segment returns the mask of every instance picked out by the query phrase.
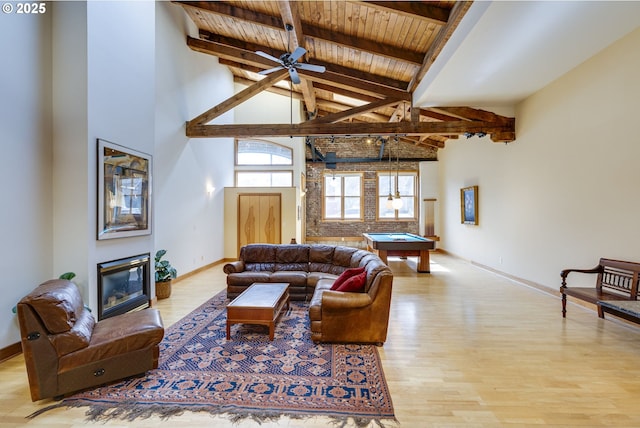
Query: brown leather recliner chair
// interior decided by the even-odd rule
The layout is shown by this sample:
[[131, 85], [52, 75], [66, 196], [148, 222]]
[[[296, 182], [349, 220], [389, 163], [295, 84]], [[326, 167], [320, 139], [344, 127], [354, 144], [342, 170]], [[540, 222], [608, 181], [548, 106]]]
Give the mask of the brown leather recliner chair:
[[116, 316], [97, 322], [85, 307], [76, 284], [66, 280], [50, 280], [40, 285], [18, 303], [17, 310], [20, 326], [22, 347], [28, 376], [32, 401], [53, 397], [61, 397], [66, 394], [143, 373], [158, 366], [159, 344], [165, 334], [160, 312], [156, 309], [148, 309]]

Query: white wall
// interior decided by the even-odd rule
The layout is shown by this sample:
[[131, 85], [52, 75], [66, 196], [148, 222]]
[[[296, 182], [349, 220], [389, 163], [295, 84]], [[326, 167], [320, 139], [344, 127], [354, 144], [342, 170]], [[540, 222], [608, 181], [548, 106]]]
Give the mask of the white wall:
[[55, 276], [66, 271], [75, 271], [77, 276], [74, 280], [82, 292], [85, 302], [97, 315], [97, 263], [153, 252], [153, 238], [152, 234], [135, 237], [97, 241], [97, 139], [101, 138], [132, 149], [152, 155], [154, 151], [155, 59], [154, 51], [155, 33], [154, 2], [123, 1], [119, 2], [59, 2], [51, 5], [53, 34], [53, 93], [54, 129], [53, 136], [54, 158], [54, 263]]
[[41, 282], [50, 278], [53, 273], [52, 258], [52, 193], [51, 105], [51, 83], [49, 77], [51, 73], [51, 28], [49, 15], [18, 15], [1, 13], [0, 19], [0, 57], [2, 61], [0, 68], [0, 146], [3, 152], [3, 165], [0, 169], [0, 180], [2, 191], [0, 206], [0, 232], [2, 244], [0, 248], [0, 271], [4, 273], [0, 286], [0, 349], [20, 340], [17, 318], [11, 310], [21, 298]]
[[[637, 77], [640, 66], [640, 28], [532, 96], [518, 106], [516, 117], [516, 141], [510, 145], [491, 143], [488, 138], [451, 141], [440, 151], [441, 213], [443, 228], [441, 246], [447, 251], [514, 276], [556, 289], [560, 286], [559, 272], [566, 267], [594, 267], [601, 257], [639, 261], [640, 228], [637, 224], [640, 200], [636, 195], [640, 176], [640, 146], [637, 135], [637, 101], [640, 97], [640, 85]], [[471, 185], [479, 185], [479, 226], [460, 225], [459, 189]]]
[[74, 280], [79, 286], [85, 298], [89, 298], [88, 293], [90, 253], [95, 254], [95, 244], [88, 248], [90, 220], [87, 214], [90, 188], [95, 187], [95, 179], [89, 179], [90, 153], [88, 140], [87, 75], [88, 47], [87, 30], [87, 5], [83, 2], [60, 2], [51, 4], [49, 12], [52, 20], [52, 33], [50, 37], [52, 45], [52, 65], [51, 82], [53, 89], [52, 109], [53, 129], [52, 135], [53, 151], [53, 179], [52, 183], [53, 201], [52, 229], [53, 233], [53, 259], [54, 273], [48, 279], [68, 271], [74, 271], [77, 276]]
[[[223, 258], [224, 214], [224, 187], [233, 185], [234, 146], [233, 139], [190, 139], [185, 136], [185, 123], [233, 95], [233, 78], [227, 67], [219, 65], [216, 57], [192, 51], [187, 47], [185, 34], [197, 35], [197, 31], [180, 6], [167, 2], [156, 2], [156, 121], [155, 130], [156, 136], [154, 176], [155, 207], [155, 250], [167, 249], [166, 257], [178, 271], [180, 275], [219, 260]], [[213, 120], [214, 124], [233, 123], [234, 116], [232, 110]]]
[[[440, 188], [439, 177], [439, 161], [419, 162], [419, 176], [420, 180], [419, 189], [419, 211], [420, 215], [419, 222], [419, 234], [423, 235], [425, 231], [425, 217], [426, 203], [423, 199], [436, 199], [436, 202], [430, 202], [434, 207], [434, 232], [436, 236], [440, 234], [440, 214], [439, 209], [440, 203], [439, 192]], [[435, 247], [438, 248], [438, 242]]]

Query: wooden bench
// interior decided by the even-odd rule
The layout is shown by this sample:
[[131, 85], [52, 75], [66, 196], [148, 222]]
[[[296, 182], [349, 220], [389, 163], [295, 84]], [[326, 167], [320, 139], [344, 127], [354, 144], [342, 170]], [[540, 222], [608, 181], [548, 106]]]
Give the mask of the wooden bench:
[[[562, 312], [563, 318], [566, 317], [566, 309], [567, 295], [572, 297], [597, 305], [598, 316], [604, 319], [604, 312], [599, 302], [608, 301], [638, 300], [640, 263], [625, 261], [614, 260], [602, 258], [597, 267], [590, 269], [566, 269], [561, 272], [562, 283], [560, 290], [562, 297]], [[567, 277], [571, 272], [597, 275], [594, 287], [568, 287], [566, 283]]]

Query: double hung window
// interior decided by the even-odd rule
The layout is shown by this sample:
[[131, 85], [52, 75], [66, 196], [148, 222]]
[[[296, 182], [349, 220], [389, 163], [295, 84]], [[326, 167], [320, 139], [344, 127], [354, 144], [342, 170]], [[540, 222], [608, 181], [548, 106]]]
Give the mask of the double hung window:
[[363, 220], [363, 177], [362, 173], [326, 173], [323, 177], [323, 220], [350, 220], [359, 221]]

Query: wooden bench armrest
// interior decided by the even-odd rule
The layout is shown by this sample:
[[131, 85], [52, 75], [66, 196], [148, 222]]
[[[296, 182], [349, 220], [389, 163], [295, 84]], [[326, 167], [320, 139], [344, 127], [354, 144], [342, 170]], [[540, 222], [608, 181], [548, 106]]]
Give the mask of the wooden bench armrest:
[[590, 269], [566, 269], [561, 271], [560, 275], [562, 279], [562, 286], [566, 286], [566, 279], [570, 272], [584, 273], [589, 274], [596, 274], [602, 272], [603, 268], [602, 265], [599, 265], [595, 267]]

